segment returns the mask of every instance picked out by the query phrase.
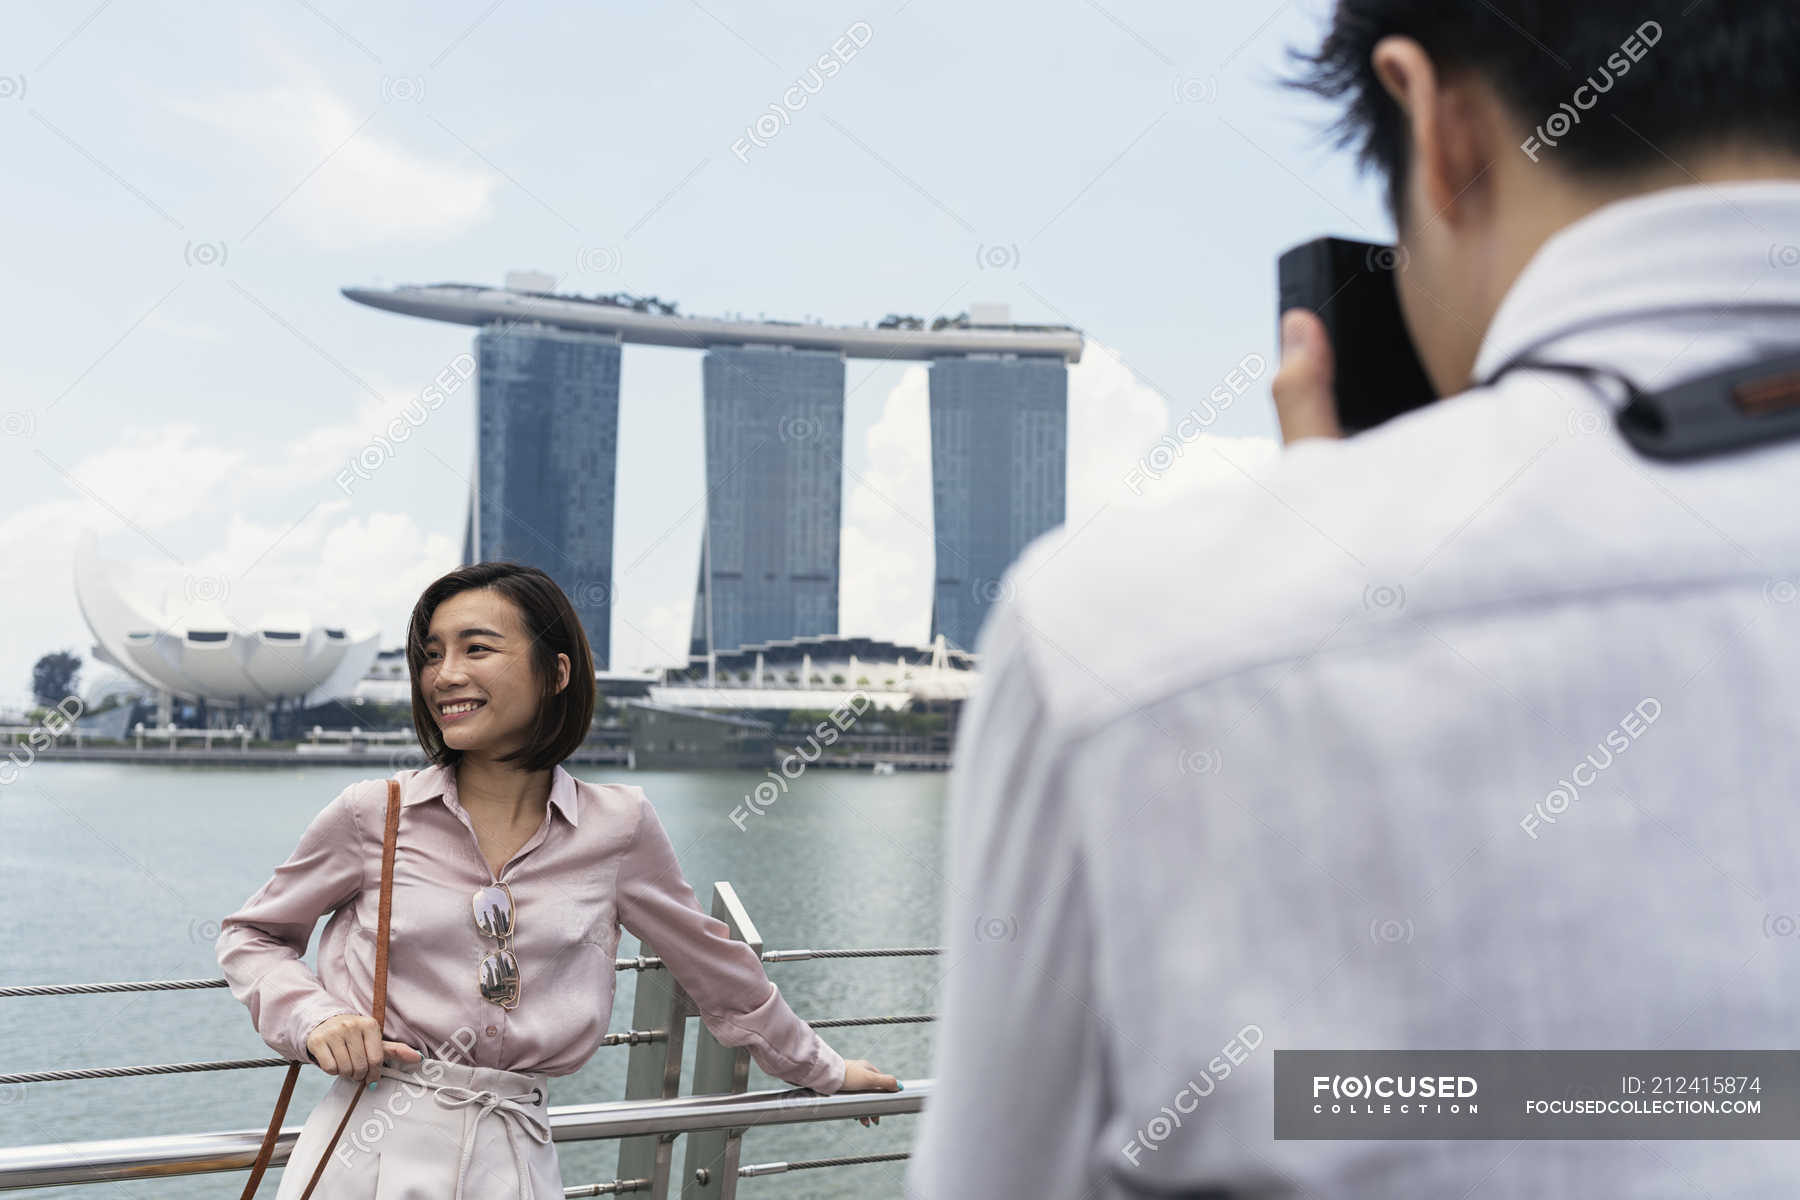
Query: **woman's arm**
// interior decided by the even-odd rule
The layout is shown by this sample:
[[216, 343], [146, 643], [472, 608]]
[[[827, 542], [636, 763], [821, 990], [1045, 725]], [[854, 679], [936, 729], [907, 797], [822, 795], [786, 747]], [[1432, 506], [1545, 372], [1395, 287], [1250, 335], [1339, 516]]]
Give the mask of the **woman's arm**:
[[747, 945], [730, 937], [725, 923], [704, 913], [682, 874], [671, 843], [652, 806], [641, 794], [638, 827], [619, 870], [617, 907], [622, 925], [652, 946], [699, 1009], [703, 1023], [724, 1046], [747, 1046], [756, 1062], [767, 1074], [826, 1095], [838, 1092], [845, 1080], [844, 1059], [793, 1012], [765, 973], [759, 956]]
[[328, 990], [302, 960], [318, 918], [352, 900], [364, 884], [360, 832], [350, 805], [354, 785], [335, 798], [309, 823], [292, 855], [238, 911], [223, 919], [215, 949], [234, 998], [247, 1006], [253, 1025], [268, 1045], [290, 1060], [312, 1062], [305, 1045], [307, 1034], [327, 1018], [355, 1011]]

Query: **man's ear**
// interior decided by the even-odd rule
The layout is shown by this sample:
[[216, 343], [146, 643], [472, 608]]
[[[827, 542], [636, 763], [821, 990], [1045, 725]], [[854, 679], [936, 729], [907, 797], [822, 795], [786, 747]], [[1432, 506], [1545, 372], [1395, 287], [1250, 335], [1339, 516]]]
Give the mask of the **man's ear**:
[[1415, 199], [1425, 207], [1419, 218], [1457, 221], [1457, 203], [1474, 199], [1464, 194], [1489, 166], [1487, 127], [1477, 99], [1465, 87], [1447, 86], [1424, 48], [1413, 38], [1387, 35], [1376, 44], [1370, 58], [1376, 76], [1403, 113], [1410, 133], [1409, 169], [1415, 173]]

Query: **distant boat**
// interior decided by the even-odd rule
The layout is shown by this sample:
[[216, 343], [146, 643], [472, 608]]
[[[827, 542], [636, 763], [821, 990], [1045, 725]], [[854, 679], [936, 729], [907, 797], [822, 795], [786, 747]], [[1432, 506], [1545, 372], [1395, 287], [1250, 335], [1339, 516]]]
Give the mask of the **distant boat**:
[[896, 769], [894, 763], [884, 760], [873, 763], [872, 773], [876, 775], [893, 775]]

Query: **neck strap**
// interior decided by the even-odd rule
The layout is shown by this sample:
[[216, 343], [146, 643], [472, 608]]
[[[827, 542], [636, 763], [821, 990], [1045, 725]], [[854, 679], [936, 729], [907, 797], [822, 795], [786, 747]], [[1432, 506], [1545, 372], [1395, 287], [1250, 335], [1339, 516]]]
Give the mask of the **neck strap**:
[[1800, 435], [1800, 355], [1792, 352], [1737, 365], [1693, 378], [1659, 392], [1647, 392], [1623, 372], [1606, 366], [1538, 359], [1528, 350], [1491, 373], [1478, 387], [1488, 387], [1513, 370], [1542, 370], [1574, 375], [1590, 385], [1598, 378], [1611, 378], [1624, 386], [1626, 402], [1614, 412], [1615, 425], [1621, 436], [1643, 456], [1666, 460], [1689, 460], [1776, 442]]

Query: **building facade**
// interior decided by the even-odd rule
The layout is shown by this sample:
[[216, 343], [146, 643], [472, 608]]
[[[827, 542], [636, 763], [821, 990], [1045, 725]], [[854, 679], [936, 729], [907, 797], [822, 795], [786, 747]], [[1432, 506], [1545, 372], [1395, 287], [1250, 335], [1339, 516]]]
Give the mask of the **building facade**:
[[1068, 374], [1061, 358], [1015, 356], [959, 356], [935, 359], [930, 369], [929, 395], [935, 554], [931, 639], [942, 633], [950, 646], [971, 651], [983, 619], [997, 597], [1000, 576], [1032, 539], [1064, 521], [1066, 511]]
[[706, 507], [690, 652], [704, 655], [709, 646], [722, 651], [750, 643], [837, 632], [845, 368], [841, 353], [762, 346], [714, 346], [703, 359]]
[[616, 336], [532, 326], [485, 327], [476, 337], [479, 385], [477, 396], [477, 466], [471, 515], [465, 535], [465, 561], [510, 560], [541, 568], [566, 592], [581, 620], [598, 670], [609, 666], [621, 345]]

